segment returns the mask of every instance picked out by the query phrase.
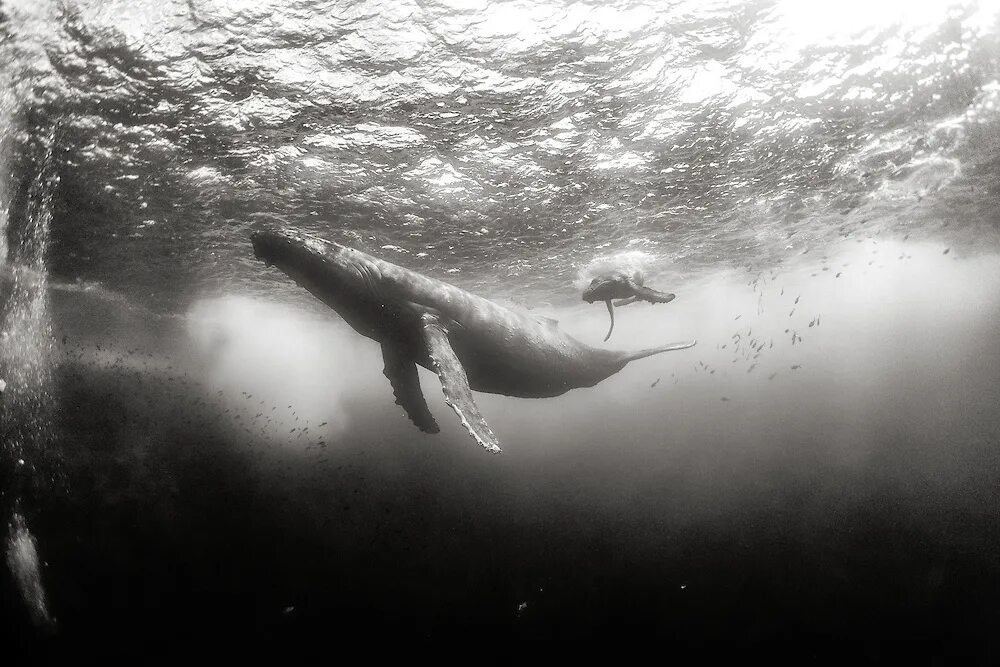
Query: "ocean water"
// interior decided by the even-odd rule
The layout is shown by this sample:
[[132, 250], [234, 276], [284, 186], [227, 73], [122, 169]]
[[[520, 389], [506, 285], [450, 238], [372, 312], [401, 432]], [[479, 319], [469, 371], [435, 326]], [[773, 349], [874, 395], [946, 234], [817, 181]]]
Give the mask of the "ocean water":
[[[16, 656], [79, 651], [147, 652], [198, 642], [225, 648], [278, 639], [300, 648], [388, 635], [403, 639], [656, 638], [668, 652], [745, 650], [879, 662], [903, 656], [987, 664], [999, 658], [1000, 578], [1000, 5], [993, 2], [467, 2], [66, 2], [0, 4], [0, 380], [0, 497], [7, 528], [1, 635]], [[442, 433], [423, 435], [394, 404], [378, 349], [279, 272], [254, 259], [248, 233], [263, 224], [296, 226], [516, 307], [552, 318], [589, 345], [631, 350], [696, 337], [698, 346], [637, 362], [595, 387], [540, 401], [479, 394], [475, 399], [505, 448], [498, 457], [480, 450], [453, 416], [430, 372], [420, 378]], [[579, 300], [589, 276], [606, 267], [642, 269], [647, 285], [678, 295], [671, 304], [620, 306], [609, 343], [605, 306]]]

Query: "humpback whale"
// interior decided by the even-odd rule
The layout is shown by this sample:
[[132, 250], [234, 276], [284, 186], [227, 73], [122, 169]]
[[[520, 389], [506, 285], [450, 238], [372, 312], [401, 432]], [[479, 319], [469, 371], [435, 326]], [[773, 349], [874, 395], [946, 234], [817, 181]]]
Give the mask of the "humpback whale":
[[605, 301], [610, 317], [610, 328], [604, 339], [605, 343], [610, 337], [614, 327], [614, 306], [623, 306], [642, 300], [652, 303], [668, 303], [675, 298], [674, 294], [660, 292], [644, 286], [644, 280], [641, 272], [637, 270], [630, 274], [621, 270], [616, 270], [604, 275], [595, 277], [584, 291], [582, 299], [588, 303], [599, 301]]
[[438, 374], [446, 401], [474, 439], [490, 452], [500, 452], [500, 443], [475, 404], [472, 391], [530, 398], [555, 397], [575, 388], [590, 387], [623, 369], [629, 362], [660, 353], [692, 347], [697, 341], [680, 342], [632, 352], [614, 351], [590, 347], [562, 331], [555, 320], [512, 310], [459, 288], [353, 249], [290, 227], [255, 230], [250, 236], [256, 258], [276, 267], [340, 315], [358, 333], [381, 344], [385, 375], [391, 383], [396, 400], [413, 423], [424, 432], [435, 433], [440, 430], [423, 397], [417, 372], [418, 365]]

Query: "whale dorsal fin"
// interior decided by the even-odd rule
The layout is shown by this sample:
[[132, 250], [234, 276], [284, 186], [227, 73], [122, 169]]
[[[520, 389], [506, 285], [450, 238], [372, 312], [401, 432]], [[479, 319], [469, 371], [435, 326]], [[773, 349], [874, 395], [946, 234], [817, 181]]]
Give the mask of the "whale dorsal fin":
[[396, 404], [402, 407], [412, 422], [422, 431], [429, 433], [438, 433], [440, 429], [429, 410], [421, 390], [416, 364], [412, 359], [406, 356], [395, 346], [385, 341], [382, 345], [383, 358], [385, 363], [383, 374], [390, 380], [396, 400]]
[[421, 319], [427, 351], [433, 367], [440, 379], [446, 402], [457, 414], [462, 423], [477, 442], [490, 452], [499, 453], [501, 449], [498, 440], [479, 411], [473, 399], [466, 372], [452, 347], [446, 331], [437, 315], [425, 313]]

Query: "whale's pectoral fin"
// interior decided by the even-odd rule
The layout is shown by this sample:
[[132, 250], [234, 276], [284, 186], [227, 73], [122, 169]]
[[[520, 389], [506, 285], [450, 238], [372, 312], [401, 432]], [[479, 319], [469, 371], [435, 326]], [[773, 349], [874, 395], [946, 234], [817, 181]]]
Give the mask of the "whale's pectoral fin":
[[382, 343], [382, 350], [384, 362], [384, 375], [389, 379], [392, 386], [397, 405], [402, 407], [412, 422], [422, 431], [429, 433], [438, 433], [440, 429], [429, 410], [421, 390], [416, 364], [413, 360], [405, 355], [396, 347], [388, 343]]
[[421, 318], [428, 355], [440, 379], [447, 404], [453, 409], [469, 432], [482, 446], [491, 452], [498, 453], [502, 450], [498, 440], [480, 413], [473, 399], [466, 372], [456, 355], [452, 347], [446, 331], [437, 315], [425, 314]]
[[608, 332], [603, 340], [606, 342], [610, 337], [613, 331], [614, 325], [614, 307], [611, 299], [605, 301], [610, 317], [610, 327]]
[[627, 298], [613, 301], [614, 306], [619, 307], [625, 306], [637, 302], [640, 298], [636, 296], [632, 296]]
[[652, 303], [667, 303], [675, 299], [675, 295], [671, 293], [665, 293], [631, 282], [630, 286], [636, 298]]

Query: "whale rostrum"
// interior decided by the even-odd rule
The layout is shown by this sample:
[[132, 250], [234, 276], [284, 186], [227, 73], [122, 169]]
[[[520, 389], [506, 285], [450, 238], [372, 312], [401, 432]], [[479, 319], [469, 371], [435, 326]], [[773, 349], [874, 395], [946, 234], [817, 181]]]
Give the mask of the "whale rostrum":
[[278, 268], [336, 312], [358, 333], [378, 342], [382, 348], [385, 375], [391, 383], [396, 400], [417, 427], [432, 434], [440, 430], [421, 393], [416, 365], [437, 373], [447, 402], [469, 432], [487, 451], [500, 452], [500, 442], [476, 407], [472, 391], [528, 398], [555, 397], [575, 388], [590, 387], [623, 369], [629, 362], [660, 353], [692, 347], [697, 341], [680, 342], [632, 352], [606, 350], [588, 346], [561, 330], [556, 321], [513, 310], [456, 287], [359, 251], [290, 227], [257, 230], [250, 235], [256, 257]]

